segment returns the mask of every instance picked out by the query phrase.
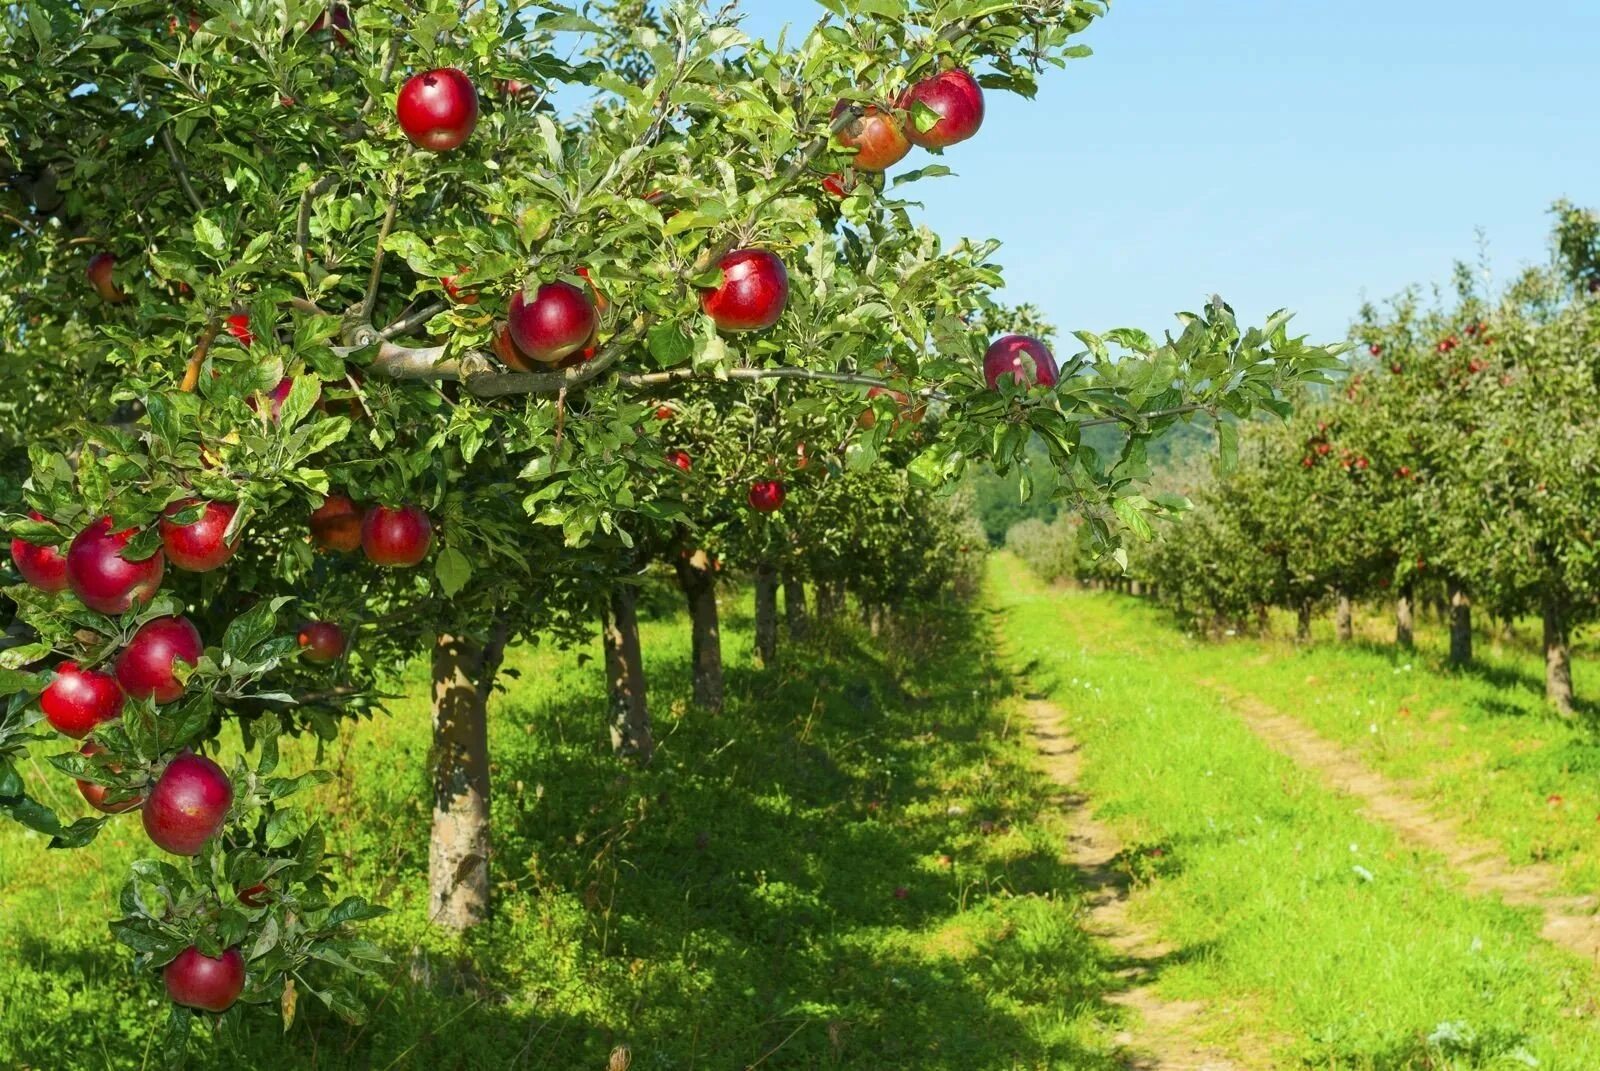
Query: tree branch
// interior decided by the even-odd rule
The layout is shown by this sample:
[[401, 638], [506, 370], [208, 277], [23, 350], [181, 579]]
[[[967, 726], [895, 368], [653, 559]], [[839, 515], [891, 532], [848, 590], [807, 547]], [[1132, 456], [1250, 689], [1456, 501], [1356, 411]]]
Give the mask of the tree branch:
[[195, 190], [168, 126], [161, 126], [160, 135], [166, 150], [172, 162], [182, 190], [196, 211], [203, 214], [207, 208]]
[[198, 385], [201, 368], [211, 345], [220, 330], [220, 321], [212, 319], [203, 331], [187, 364], [179, 390], [185, 393], [193, 393]]
[[364, 299], [359, 311], [358, 319], [364, 323], [370, 322], [380, 282], [385, 252], [384, 245], [393, 227], [401, 194], [401, 184], [397, 181], [390, 197], [377, 239], [375, 255]]
[[378, 339], [387, 340], [407, 333], [448, 309], [448, 305], [443, 302], [435, 302], [420, 309], [406, 314], [378, 332]]

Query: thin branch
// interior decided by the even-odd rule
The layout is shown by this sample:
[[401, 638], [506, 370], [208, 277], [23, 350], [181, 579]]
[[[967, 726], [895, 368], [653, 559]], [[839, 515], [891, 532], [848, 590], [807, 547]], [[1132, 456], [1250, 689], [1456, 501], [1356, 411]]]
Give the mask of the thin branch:
[[1192, 403], [1163, 410], [1135, 414], [1131, 417], [1115, 416], [1094, 418], [1077, 422], [1077, 427], [1088, 427], [1125, 424], [1136, 428], [1149, 421], [1211, 409], [1210, 405], [1199, 403]]
[[401, 194], [401, 184], [397, 181], [390, 197], [377, 239], [375, 255], [364, 300], [359, 309], [358, 318], [361, 322], [370, 322], [380, 282], [385, 252], [384, 245], [393, 227]]
[[206, 207], [195, 190], [168, 126], [161, 126], [160, 135], [167, 152], [174, 166], [175, 172], [184, 193], [197, 212], [202, 213], [206, 212]]
[[[400, 37], [396, 35], [390, 37], [387, 50], [379, 79], [380, 84], [387, 85], [392, 77], [398, 58], [400, 47]], [[371, 95], [364, 103], [357, 114], [364, 118], [377, 103], [377, 95]]]
[[314, 302], [308, 299], [291, 297], [285, 300], [285, 304], [298, 311], [318, 315], [328, 315], [329, 313]]
[[414, 311], [408, 312], [377, 333], [380, 340], [387, 340], [408, 333], [449, 308], [445, 302], [436, 302]]
[[179, 390], [185, 393], [193, 393], [197, 388], [203, 363], [213, 342], [220, 330], [220, 320], [212, 319], [202, 332], [195, 349], [187, 364]]
[[[618, 383], [623, 386], [645, 388], [695, 380], [757, 381], [786, 379], [896, 389], [891, 381], [883, 378], [857, 373], [822, 371], [793, 367], [731, 369], [721, 373], [700, 371], [686, 368], [660, 372], [625, 374], [618, 377]], [[930, 400], [945, 402], [952, 400], [950, 395], [936, 388], [914, 388], [909, 392]]]

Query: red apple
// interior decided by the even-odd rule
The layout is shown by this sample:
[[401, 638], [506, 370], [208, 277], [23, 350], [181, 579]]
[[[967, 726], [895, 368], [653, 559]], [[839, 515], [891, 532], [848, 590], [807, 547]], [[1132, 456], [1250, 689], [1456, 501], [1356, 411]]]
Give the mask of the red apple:
[[462, 293], [462, 286], [458, 285], [457, 281], [462, 275], [469, 274], [470, 268], [464, 265], [458, 268], [458, 274], [454, 275], [441, 277], [440, 282], [452, 300], [464, 305], [476, 305], [479, 301], [479, 295], [470, 293]]
[[783, 481], [774, 479], [765, 479], [752, 482], [747, 495], [748, 505], [757, 512], [770, 513], [779, 509], [785, 503], [786, 491]]
[[669, 462], [685, 473], [691, 471], [692, 465], [692, 460], [690, 456], [687, 452], [680, 450], [675, 450], [667, 453], [666, 457]]
[[983, 369], [986, 382], [991, 389], [997, 389], [1001, 379], [1008, 375], [1017, 383], [1053, 386], [1058, 382], [1059, 374], [1055, 359], [1044, 343], [1032, 337], [1012, 334], [1004, 336], [990, 345], [984, 359]]
[[[857, 150], [852, 159], [853, 166], [864, 171], [881, 173], [900, 161], [909, 153], [911, 146], [902, 123], [896, 120], [890, 111], [869, 104], [862, 107], [862, 113], [838, 132], [837, 139], [845, 148]], [[850, 102], [841, 100], [835, 106], [831, 116], [835, 121], [851, 106]]]
[[[905, 414], [915, 423], [919, 423], [925, 418], [926, 408], [923, 404], [912, 408], [910, 398], [906, 393], [879, 386], [874, 386], [868, 390], [868, 400], [887, 395], [893, 399], [898, 409]], [[875, 426], [877, 417], [876, 411], [869, 407], [858, 416], [858, 426], [869, 429]], [[901, 419], [898, 415], [893, 422], [893, 427], [899, 427]]]
[[472, 134], [478, 120], [478, 98], [472, 82], [464, 72], [454, 68], [441, 68], [415, 75], [406, 81], [399, 93], [397, 101], [397, 117], [407, 137], [418, 147], [433, 152], [442, 152], [457, 148]]
[[720, 330], [731, 332], [763, 330], [770, 327], [780, 319], [788, 298], [788, 276], [782, 261], [770, 252], [758, 249], [743, 249], [727, 253], [720, 262], [723, 281], [717, 288], [702, 291], [702, 307]]
[[836, 199], [844, 199], [854, 187], [854, 181], [847, 179], [843, 173], [835, 172], [823, 177], [821, 184], [824, 190]]
[[82, 670], [74, 661], [64, 661], [57, 668], [53, 679], [40, 695], [40, 707], [51, 725], [65, 735], [78, 739], [85, 737], [100, 724], [118, 718], [122, 711], [124, 697], [115, 679], [108, 674], [92, 670]]
[[672, 419], [674, 412], [670, 406], [666, 405], [657, 406], [655, 417], [658, 421], [666, 421]]
[[236, 339], [245, 347], [251, 346], [255, 337], [250, 328], [250, 317], [248, 313], [235, 313], [228, 315], [225, 319], [225, 331], [232, 337]]
[[174, 671], [179, 660], [197, 666], [205, 646], [195, 626], [185, 617], [156, 617], [141, 625], [117, 659], [115, 665], [116, 678], [126, 693], [135, 698], [153, 697], [157, 703], [170, 703], [181, 697], [185, 687]]
[[339, 493], [332, 493], [310, 515], [310, 529], [314, 544], [321, 549], [344, 553], [352, 552], [360, 547], [363, 512], [349, 497]]
[[[907, 90], [898, 106], [907, 113], [905, 135], [912, 143], [927, 149], [942, 149], [971, 138], [978, 132], [984, 117], [984, 100], [981, 88], [970, 74], [960, 69], [951, 69], [917, 83]], [[918, 104], [934, 111], [939, 117], [928, 129], [918, 129]]]
[[412, 505], [406, 505], [393, 509], [378, 504], [369, 509], [362, 524], [361, 537], [363, 549], [370, 560], [382, 566], [411, 567], [423, 561], [432, 545], [433, 526], [426, 512]]
[[[105, 814], [119, 814], [139, 807], [144, 801], [144, 797], [137, 794], [130, 798], [110, 804], [105, 802], [107, 798], [114, 790], [107, 786], [83, 779], [76, 779], [76, 783], [81, 795], [91, 806]], [[79, 752], [87, 757], [102, 753], [106, 750], [103, 746], [93, 741], [88, 741]], [[109, 767], [110, 772], [121, 773], [121, 767], [114, 765]]]
[[[11, 541], [10, 552], [17, 571], [25, 582], [37, 589], [49, 592], [60, 592], [68, 587], [67, 556], [58, 547], [37, 545], [18, 538]], [[37, 522], [47, 520], [43, 515], [30, 510], [29, 517]]]
[[[274, 422], [280, 418], [282, 408], [293, 386], [293, 378], [285, 376], [268, 392], [262, 392], [269, 402], [269, 415]], [[256, 394], [246, 398], [246, 404], [253, 411], [259, 411], [259, 406]]]
[[500, 323], [493, 327], [492, 348], [496, 356], [509, 367], [515, 370], [525, 372], [541, 371], [531, 359], [520, 351], [512, 340], [507, 324]]
[[179, 954], [162, 972], [168, 996], [174, 1003], [199, 1010], [220, 1013], [232, 1007], [244, 989], [246, 980], [245, 961], [238, 947], [227, 949], [220, 958], [210, 958], [192, 946]]
[[148, 603], [159, 589], [164, 571], [164, 557], [159, 549], [150, 557], [136, 561], [123, 557], [122, 548], [138, 533], [134, 528], [111, 533], [111, 518], [103, 517], [93, 522], [75, 537], [68, 549], [66, 567], [68, 583], [80, 600], [91, 609], [108, 614], [120, 614], [135, 606]]
[[185, 751], [172, 759], [149, 790], [142, 816], [144, 827], [152, 842], [169, 853], [190, 856], [198, 854], [206, 842], [221, 830], [233, 800], [233, 788], [224, 770], [211, 759]]
[[238, 545], [238, 538], [231, 544], [224, 539], [227, 529], [237, 513], [237, 504], [224, 502], [207, 502], [200, 516], [190, 524], [181, 524], [172, 519], [201, 500], [188, 498], [168, 505], [159, 524], [163, 547], [168, 560], [179, 569], [192, 572], [207, 572], [220, 567], [232, 557]]
[[85, 270], [86, 277], [93, 286], [102, 300], [108, 303], [119, 303], [125, 300], [127, 295], [115, 282], [112, 275], [116, 260], [113, 254], [106, 252], [100, 252], [91, 257]]
[[341, 627], [331, 622], [311, 621], [302, 626], [298, 634], [298, 643], [306, 660], [318, 664], [330, 664], [338, 660], [346, 650], [346, 636]]
[[517, 350], [536, 361], [552, 364], [582, 350], [589, 342], [598, 325], [596, 309], [589, 296], [572, 284], [558, 280], [540, 285], [530, 301], [521, 290], [513, 296], [508, 312], [509, 335]]

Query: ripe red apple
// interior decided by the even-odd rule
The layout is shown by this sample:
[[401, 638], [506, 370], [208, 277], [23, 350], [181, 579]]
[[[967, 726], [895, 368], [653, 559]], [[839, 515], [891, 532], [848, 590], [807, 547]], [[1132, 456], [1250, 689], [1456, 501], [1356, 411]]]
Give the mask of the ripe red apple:
[[478, 120], [478, 100], [474, 85], [465, 73], [456, 68], [440, 68], [415, 75], [406, 81], [399, 93], [397, 101], [397, 117], [406, 136], [418, 147], [433, 152], [442, 152], [457, 148], [472, 134]]
[[462, 286], [456, 281], [462, 276], [470, 272], [469, 266], [460, 266], [456, 275], [440, 277], [440, 282], [452, 300], [464, 305], [476, 305], [479, 301], [479, 295], [471, 293], [462, 293]]
[[[37, 545], [18, 538], [11, 541], [10, 552], [17, 571], [25, 582], [37, 589], [49, 592], [60, 592], [68, 587], [67, 556], [58, 547]], [[36, 521], [45, 521], [45, 517], [36, 511], [30, 511], [29, 516]]]
[[1383, 351], [1383, 347], [1378, 344], [1373, 344], [1369, 346], [1369, 353], [1375, 357], [1380, 356]]
[[669, 462], [687, 474], [692, 468], [692, 460], [690, 456], [687, 452], [680, 450], [675, 450], [667, 452], [666, 457]]
[[783, 481], [774, 479], [764, 479], [752, 482], [747, 495], [747, 500], [750, 507], [757, 512], [770, 513], [779, 509], [785, 503], [786, 491]]
[[[285, 376], [268, 392], [264, 392], [269, 404], [269, 417], [276, 422], [280, 417], [282, 408], [293, 386], [293, 378]], [[259, 411], [259, 405], [256, 394], [246, 398], [246, 404], [253, 411]]]
[[344, 553], [352, 552], [360, 547], [363, 512], [348, 496], [338, 493], [330, 493], [321, 505], [311, 513], [309, 524], [314, 544], [321, 549]]
[[[902, 123], [888, 110], [870, 104], [863, 107], [861, 114], [840, 130], [836, 138], [845, 148], [857, 150], [852, 160], [853, 166], [863, 171], [882, 172], [900, 161], [909, 153], [911, 146]], [[841, 100], [836, 104], [831, 117], [835, 121], [851, 106], [850, 102]]]
[[782, 315], [788, 296], [788, 276], [782, 261], [770, 252], [758, 249], [743, 249], [727, 253], [720, 262], [723, 281], [717, 288], [702, 291], [702, 307], [720, 330], [731, 332], [763, 330], [775, 324]]
[[142, 816], [144, 827], [152, 842], [169, 853], [190, 856], [198, 854], [206, 842], [222, 829], [233, 798], [233, 788], [224, 770], [211, 759], [185, 751], [171, 760], [149, 790]]
[[521, 353], [511, 339], [508, 325], [499, 322], [493, 327], [492, 348], [496, 356], [509, 367], [517, 371], [527, 372], [542, 371], [526, 354]]
[[115, 256], [108, 252], [100, 252], [91, 257], [85, 270], [85, 275], [103, 301], [114, 304], [124, 301], [128, 295], [115, 283], [112, 275], [116, 260]]
[[407, 567], [415, 566], [425, 558], [431, 546], [433, 526], [426, 512], [416, 506], [406, 505], [392, 509], [378, 504], [369, 509], [363, 521], [361, 533], [362, 546], [369, 560], [384, 566]]
[[136, 698], [153, 697], [157, 703], [171, 703], [182, 696], [185, 687], [174, 670], [179, 659], [193, 666], [197, 665], [205, 646], [196, 628], [186, 617], [155, 617], [141, 625], [117, 659], [115, 665], [116, 678], [126, 693]]
[[238, 947], [227, 949], [220, 958], [210, 958], [193, 945], [179, 954], [162, 972], [168, 996], [174, 1003], [199, 1010], [220, 1013], [232, 1007], [244, 989], [246, 980], [245, 961]]
[[[76, 779], [76, 783], [81, 795], [94, 808], [105, 814], [119, 814], [139, 807], [144, 801], [144, 797], [137, 794], [130, 798], [107, 805], [106, 799], [114, 790], [107, 786], [83, 779]], [[89, 741], [80, 749], [80, 753], [86, 756], [92, 756], [106, 751], [103, 746], [93, 741]], [[121, 773], [121, 767], [114, 765], [108, 768], [115, 773]]]
[[[927, 149], [942, 149], [971, 138], [978, 132], [984, 117], [984, 100], [981, 88], [970, 74], [960, 69], [951, 69], [917, 83], [907, 90], [898, 106], [907, 113], [905, 133], [911, 143]], [[940, 116], [927, 130], [918, 129], [918, 103]]]
[[666, 421], [672, 419], [674, 412], [670, 406], [666, 405], [661, 405], [656, 408], [655, 416], [658, 421]]
[[228, 315], [225, 319], [225, 330], [229, 335], [237, 340], [245, 347], [250, 347], [254, 340], [254, 335], [250, 328], [250, 317], [248, 313], [236, 313]]
[[164, 571], [164, 558], [159, 548], [151, 557], [137, 561], [124, 558], [122, 550], [138, 531], [133, 528], [111, 533], [111, 518], [103, 517], [93, 522], [76, 536], [69, 547], [66, 565], [68, 583], [75, 594], [89, 608], [105, 614], [120, 614], [137, 605], [148, 603], [159, 589]]
[[231, 544], [225, 541], [225, 532], [237, 513], [237, 504], [224, 502], [207, 502], [200, 516], [190, 524], [181, 524], [171, 519], [201, 501], [193, 497], [169, 504], [164, 512], [159, 528], [166, 557], [178, 568], [193, 572], [207, 572], [220, 567], [232, 557], [238, 545], [238, 538]]
[[1012, 334], [1004, 336], [992, 343], [985, 355], [983, 366], [985, 379], [990, 389], [997, 389], [1002, 377], [1009, 376], [1017, 383], [1053, 386], [1058, 382], [1059, 374], [1056, 362], [1051, 352], [1040, 340], [1028, 336]]
[[834, 198], [842, 200], [853, 190], [855, 182], [847, 178], [843, 173], [835, 172], [823, 177], [821, 184], [824, 190]]
[[338, 660], [346, 650], [346, 637], [342, 627], [330, 622], [312, 621], [302, 626], [298, 634], [298, 642], [305, 660], [318, 664], [330, 664]]
[[537, 362], [554, 363], [582, 350], [589, 342], [597, 327], [597, 313], [589, 295], [571, 284], [558, 280], [540, 285], [530, 301], [521, 290], [512, 297], [508, 312], [509, 335], [516, 348]]
[[53, 679], [40, 695], [40, 707], [51, 725], [65, 735], [79, 739], [85, 737], [100, 724], [118, 718], [122, 711], [124, 697], [115, 679], [108, 674], [92, 670], [82, 670], [74, 661], [64, 661], [57, 668]]

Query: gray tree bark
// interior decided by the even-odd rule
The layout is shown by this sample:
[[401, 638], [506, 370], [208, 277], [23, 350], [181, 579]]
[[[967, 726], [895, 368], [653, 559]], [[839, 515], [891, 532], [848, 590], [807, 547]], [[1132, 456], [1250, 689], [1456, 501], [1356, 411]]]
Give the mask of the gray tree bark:
[[1337, 639], [1342, 642], [1349, 642], [1353, 640], [1353, 609], [1350, 597], [1345, 593], [1341, 591], [1337, 596], [1335, 619]]
[[691, 655], [694, 704], [700, 709], [716, 713], [723, 709], [724, 693], [719, 620], [715, 588], [715, 576], [709, 556], [701, 549], [677, 559], [675, 565], [681, 588], [685, 594], [691, 622]]
[[610, 707], [609, 730], [614, 754], [647, 766], [653, 757], [654, 741], [647, 699], [647, 683], [643, 665], [636, 610], [636, 592], [631, 584], [616, 584], [612, 589], [602, 624], [602, 632]]
[[762, 665], [771, 666], [776, 663], [778, 638], [778, 598], [779, 580], [776, 568], [769, 563], [762, 562], [758, 565], [755, 572], [755, 652]]
[[1473, 654], [1472, 617], [1471, 600], [1463, 584], [1453, 578], [1449, 581], [1450, 663], [1456, 666], [1465, 666], [1472, 662]]
[[1543, 638], [1546, 666], [1546, 698], [1561, 716], [1571, 718], [1574, 713], [1574, 691], [1572, 682], [1569, 643], [1564, 602], [1559, 593], [1553, 590], [1546, 590], [1543, 600]]
[[1414, 591], [1412, 585], [1408, 584], [1401, 588], [1396, 601], [1395, 611], [1396, 629], [1396, 645], [1408, 651], [1414, 648]]

